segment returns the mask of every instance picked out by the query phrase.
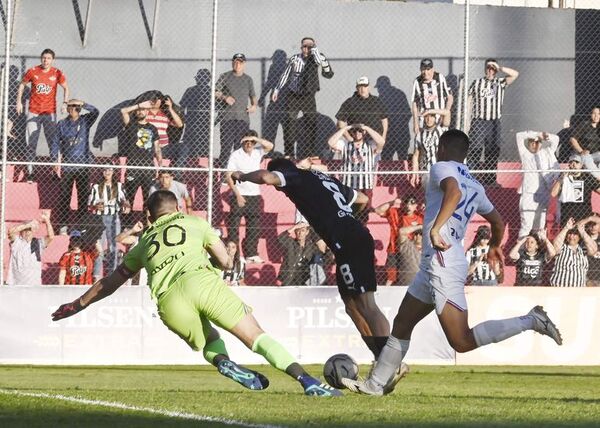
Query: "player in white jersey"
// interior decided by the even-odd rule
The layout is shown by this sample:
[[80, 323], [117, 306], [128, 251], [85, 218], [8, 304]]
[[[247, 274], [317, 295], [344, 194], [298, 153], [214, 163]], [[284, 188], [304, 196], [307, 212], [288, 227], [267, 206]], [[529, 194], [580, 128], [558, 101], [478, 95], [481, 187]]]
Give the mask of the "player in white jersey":
[[481, 184], [472, 177], [467, 166], [462, 163], [468, 151], [469, 139], [461, 130], [449, 130], [441, 136], [437, 156], [438, 162], [430, 169], [430, 179], [426, 193], [426, 208], [423, 233], [423, 247], [420, 270], [409, 287], [395, 318], [392, 331], [374, 369], [366, 380], [343, 379], [344, 385], [354, 392], [372, 395], [384, 395], [384, 387], [396, 372], [408, 350], [412, 332], [416, 324], [435, 309], [449, 343], [456, 352], [467, 352], [487, 344], [501, 341], [527, 330], [532, 330], [550, 337], [559, 345], [563, 344], [560, 334], [541, 306], [536, 306], [524, 316], [501, 320], [488, 320], [470, 329], [464, 289], [468, 269], [462, 242], [468, 223], [475, 213], [481, 214], [491, 225], [492, 234], [489, 244], [488, 261], [492, 266], [502, 261], [501, 243], [504, 231], [504, 222], [487, 197]]

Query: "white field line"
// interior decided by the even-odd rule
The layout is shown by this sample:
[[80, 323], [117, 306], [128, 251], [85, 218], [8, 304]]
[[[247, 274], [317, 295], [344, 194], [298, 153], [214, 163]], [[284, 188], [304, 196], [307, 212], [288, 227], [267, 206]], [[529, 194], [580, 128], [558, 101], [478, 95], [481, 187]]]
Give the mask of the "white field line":
[[0, 394], [14, 395], [19, 396], [39, 398], [51, 399], [82, 404], [86, 405], [103, 407], [155, 414], [173, 418], [210, 422], [216, 422], [228, 425], [252, 428], [277, 428], [277, 426], [272, 425], [252, 424], [234, 420], [183, 412], [135, 406], [122, 403], [88, 399], [77, 397], [67, 396], [59, 394], [33, 393], [16, 390], [12, 390], [0, 389]]

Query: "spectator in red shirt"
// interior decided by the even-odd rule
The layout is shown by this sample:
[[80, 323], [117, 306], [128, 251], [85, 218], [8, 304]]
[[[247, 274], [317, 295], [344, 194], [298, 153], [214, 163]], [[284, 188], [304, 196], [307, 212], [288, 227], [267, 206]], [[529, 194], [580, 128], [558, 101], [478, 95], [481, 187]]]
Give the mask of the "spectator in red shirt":
[[385, 286], [393, 285], [396, 281], [399, 267], [398, 247], [399, 230], [401, 226], [402, 208], [402, 201], [399, 197], [393, 200], [382, 204], [375, 208], [375, 212], [380, 216], [387, 219], [390, 226], [390, 234], [389, 243], [387, 248], [386, 273], [387, 277]]
[[82, 250], [83, 242], [81, 232], [77, 230], [73, 230], [70, 234], [69, 250], [63, 254], [59, 261], [59, 285], [93, 285], [93, 272], [94, 262], [98, 254], [98, 250], [86, 251]]
[[[405, 199], [404, 213], [401, 217], [400, 222], [400, 227], [414, 226], [423, 224], [423, 213], [419, 209], [417, 201], [415, 197], [409, 194]], [[412, 240], [414, 236], [411, 232], [407, 237]]]
[[[60, 70], [51, 66], [56, 54], [50, 49], [44, 49], [41, 54], [41, 64], [27, 70], [18, 88], [16, 109], [18, 114], [24, 113], [22, 99], [25, 87], [31, 83], [31, 90], [28, 110], [26, 120], [26, 139], [27, 143], [26, 154], [26, 160], [30, 162], [35, 160], [37, 152], [37, 145], [40, 133], [43, 127], [46, 140], [49, 144], [53, 137], [56, 127], [56, 104], [57, 86], [61, 86], [63, 90], [63, 96], [62, 113], [66, 112], [67, 101], [70, 96], [65, 74]], [[33, 182], [33, 166], [29, 164], [27, 182]]]

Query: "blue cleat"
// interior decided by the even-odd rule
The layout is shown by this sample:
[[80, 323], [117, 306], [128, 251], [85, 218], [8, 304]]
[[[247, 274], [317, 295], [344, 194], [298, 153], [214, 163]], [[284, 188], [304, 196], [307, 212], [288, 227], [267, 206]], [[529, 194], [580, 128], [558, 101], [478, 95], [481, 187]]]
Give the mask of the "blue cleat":
[[269, 385], [268, 379], [263, 375], [257, 372], [241, 366], [230, 360], [223, 360], [219, 362], [218, 367], [219, 374], [220, 373], [245, 387], [252, 390], [261, 390], [266, 389]]
[[330, 386], [320, 382], [318, 379], [311, 377], [305, 377], [301, 381], [304, 388], [304, 394], [308, 396], [323, 396], [330, 397], [343, 396], [342, 392]]

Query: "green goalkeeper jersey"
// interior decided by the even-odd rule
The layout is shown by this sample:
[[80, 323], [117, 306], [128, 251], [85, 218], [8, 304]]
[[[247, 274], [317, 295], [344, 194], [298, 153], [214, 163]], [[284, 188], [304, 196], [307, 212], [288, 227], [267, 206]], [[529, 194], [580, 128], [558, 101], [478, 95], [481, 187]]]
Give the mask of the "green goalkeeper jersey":
[[187, 272], [209, 269], [219, 275], [218, 270], [212, 266], [206, 249], [220, 239], [208, 222], [198, 217], [186, 215], [176, 212], [159, 218], [144, 232], [139, 241], [125, 256], [123, 260], [125, 267], [133, 272], [137, 272], [143, 268], [147, 271], [149, 284], [152, 296], [155, 299], [168, 289], [169, 285], [181, 275]]

